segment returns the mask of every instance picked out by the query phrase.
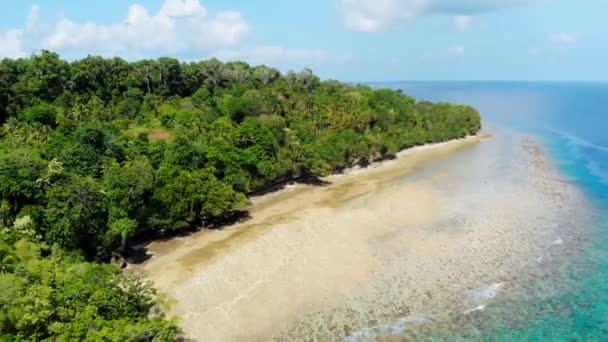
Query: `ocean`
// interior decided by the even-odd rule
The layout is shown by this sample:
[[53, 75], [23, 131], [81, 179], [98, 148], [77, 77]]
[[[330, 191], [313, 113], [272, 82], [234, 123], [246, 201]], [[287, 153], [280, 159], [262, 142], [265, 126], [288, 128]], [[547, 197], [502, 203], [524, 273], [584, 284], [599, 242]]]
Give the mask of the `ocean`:
[[557, 241], [567, 247], [560, 255], [528, 277], [526, 286], [520, 286], [517, 293], [502, 293], [487, 307], [449, 327], [438, 327], [425, 332], [424, 340], [540, 341], [608, 341], [608, 116], [608, 83], [508, 82], [394, 82], [372, 85], [401, 89], [407, 94], [423, 100], [456, 102], [473, 106], [481, 112], [487, 130], [492, 131], [492, 127], [504, 127], [534, 136], [550, 155], [566, 180], [575, 184], [585, 193], [595, 209], [594, 213], [576, 227], [567, 227], [577, 231], [576, 241]]

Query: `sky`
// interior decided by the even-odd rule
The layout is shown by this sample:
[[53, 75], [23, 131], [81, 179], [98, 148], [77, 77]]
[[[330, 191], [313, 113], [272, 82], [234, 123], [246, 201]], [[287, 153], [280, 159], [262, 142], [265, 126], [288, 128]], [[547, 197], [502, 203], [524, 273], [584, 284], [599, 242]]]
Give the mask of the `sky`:
[[224, 61], [239, 60], [276, 67], [283, 71], [311, 68], [322, 78], [353, 82], [415, 80], [557, 80], [608, 81], [608, 24], [605, 20], [608, 9], [608, 0], [295, 0], [108, 0], [101, 1], [57, 0], [19, 0], [4, 4], [0, 13], [0, 58], [26, 57], [43, 49], [54, 51], [70, 61], [90, 55], [117, 56], [130, 60], [168, 56], [187, 61], [216, 57]]

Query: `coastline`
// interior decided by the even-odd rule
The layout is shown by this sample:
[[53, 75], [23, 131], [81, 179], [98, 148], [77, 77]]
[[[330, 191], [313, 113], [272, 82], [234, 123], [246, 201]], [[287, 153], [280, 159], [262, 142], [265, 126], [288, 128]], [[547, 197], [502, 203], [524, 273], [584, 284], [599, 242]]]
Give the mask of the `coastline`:
[[[527, 217], [531, 204], [550, 221], [558, 220], [558, 210], [568, 210], [570, 200], [579, 200], [576, 191], [566, 182], [560, 182], [534, 142], [518, 137], [499, 143], [478, 144], [483, 137], [476, 137], [416, 148], [399, 153], [398, 158], [324, 178], [332, 184], [325, 186], [293, 185], [283, 190], [253, 199], [251, 207], [252, 219], [220, 231], [202, 231], [191, 236], [150, 244], [150, 251], [157, 256], [134, 269], [145, 272], [159, 289], [177, 301], [171, 312], [179, 316], [188, 336], [210, 340], [242, 340], [271, 337], [288, 340], [304, 336], [335, 339], [339, 336], [357, 338], [397, 328], [385, 322], [399, 322], [400, 326], [433, 319], [444, 320], [433, 308], [450, 308], [469, 314], [483, 309], [495, 295], [514, 286], [513, 276], [538, 258], [538, 248], [552, 246], [558, 224], [538, 231], [539, 219]], [[509, 171], [496, 166], [507, 155]], [[466, 166], [459, 158], [468, 158], [479, 165]], [[481, 298], [474, 293], [491, 293]], [[514, 188], [514, 181], [526, 181]], [[508, 144], [515, 141], [512, 151]]]
[[[370, 175], [382, 168], [386, 171], [386, 167], [400, 163], [399, 166], [405, 167], [395, 171], [398, 173], [403, 173], [412, 172], [416, 165], [438, 158], [444, 157], [452, 153], [478, 143], [485, 139], [490, 139], [493, 134], [486, 132], [481, 132], [476, 135], [470, 135], [466, 137], [438, 143], [430, 143], [405, 149], [398, 152], [391, 158], [373, 162], [364, 167], [358, 166], [346, 168], [341, 171], [320, 178], [320, 182], [327, 182], [331, 184], [337, 181], [346, 180], [352, 177]], [[315, 185], [300, 183], [290, 183], [276, 191], [265, 192], [263, 195], [257, 195], [250, 197], [251, 204], [247, 209], [256, 210], [263, 203], [271, 202], [297, 191], [301, 189], [310, 187]], [[405, 157], [413, 157], [405, 163], [403, 163]]]
[[[345, 169], [338, 173], [333, 173], [319, 179], [323, 182], [327, 182], [331, 185], [340, 185], [344, 187], [343, 183], [350, 182], [357, 177], [373, 176], [376, 172], [388, 173], [389, 178], [396, 175], [406, 175], [414, 171], [417, 165], [439, 158], [448, 156], [452, 153], [481, 142], [481, 141], [493, 137], [490, 133], [483, 132], [476, 135], [472, 135], [461, 138], [439, 143], [430, 143], [403, 150], [395, 154], [395, 158], [374, 162], [365, 167], [358, 166]], [[250, 204], [244, 208], [250, 213], [253, 220], [228, 225], [219, 230], [201, 229], [185, 236], [172, 237], [167, 239], [153, 240], [146, 244], [152, 260], [165, 252], [179, 246], [184, 240], [201, 235], [223, 235], [217, 239], [220, 240], [228, 237], [233, 233], [238, 234], [241, 226], [247, 226], [253, 221], [260, 221], [265, 219], [269, 216], [265, 212], [268, 207], [297, 195], [307, 190], [322, 189], [322, 186], [294, 182], [286, 185], [278, 190], [265, 193], [261, 195], [255, 195], [250, 198]], [[151, 261], [149, 259], [140, 265], [132, 263], [127, 267], [138, 270]], [[357, 197], [356, 192], [343, 197]], [[367, 189], [358, 189], [364, 193]], [[412, 157], [405, 161], [405, 157]]]
[[[368, 170], [372, 170], [384, 166], [389, 165], [396, 160], [406, 156], [422, 152], [431, 149], [438, 149], [450, 147], [463, 148], [471, 144], [477, 143], [484, 139], [492, 138], [492, 133], [482, 131], [475, 135], [468, 135], [464, 137], [443, 142], [437, 143], [429, 143], [404, 149], [391, 156], [386, 156], [376, 161], [372, 161], [368, 165], [364, 166], [357, 165], [340, 170], [318, 179], [319, 183], [329, 182], [352, 173], [360, 172]], [[296, 179], [289, 179], [270, 186], [268, 188], [257, 190], [249, 196], [251, 200], [262, 198], [275, 193], [283, 191], [290, 188], [301, 186], [315, 185], [314, 183], [300, 182]]]

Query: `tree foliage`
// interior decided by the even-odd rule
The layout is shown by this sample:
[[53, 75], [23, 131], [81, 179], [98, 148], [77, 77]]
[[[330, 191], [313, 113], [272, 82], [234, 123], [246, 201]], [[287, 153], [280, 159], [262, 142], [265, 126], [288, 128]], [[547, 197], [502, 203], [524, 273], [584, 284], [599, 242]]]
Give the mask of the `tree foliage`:
[[223, 63], [217, 59], [187, 63], [168, 58], [129, 63], [119, 58], [109, 59], [92, 56], [68, 63], [52, 52], [44, 51], [29, 58], [0, 61], [2, 95], [0, 111], [5, 122], [0, 131], [0, 201], [4, 202], [0, 223], [10, 226], [17, 218], [27, 215], [31, 218], [35, 232], [48, 243], [83, 252], [87, 258], [107, 258], [111, 251], [124, 248], [132, 236], [161, 233], [199, 226], [211, 222], [244, 203], [245, 195], [286, 179], [302, 176], [321, 176], [358, 163], [362, 164], [412, 146], [458, 138], [480, 130], [480, 117], [473, 108], [443, 103], [417, 102], [399, 91], [348, 85], [335, 81], [321, 81], [310, 69], [284, 74], [265, 66], [252, 67], [242, 62]]
[[7, 245], [5, 241], [0, 240], [0, 341], [175, 341], [180, 331], [174, 321], [166, 320], [162, 313], [161, 302], [151, 284], [135, 276], [121, 272], [119, 268], [113, 265], [88, 263], [56, 247], [50, 248], [44, 245], [22, 240], [12, 245]]

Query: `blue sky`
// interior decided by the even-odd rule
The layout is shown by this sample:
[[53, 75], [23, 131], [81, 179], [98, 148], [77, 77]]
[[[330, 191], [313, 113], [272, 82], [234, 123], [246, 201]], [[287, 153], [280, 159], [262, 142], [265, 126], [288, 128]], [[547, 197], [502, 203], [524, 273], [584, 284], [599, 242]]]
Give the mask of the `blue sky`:
[[0, 15], [0, 57], [17, 58], [44, 49], [54, 50], [70, 60], [94, 54], [134, 59], [172, 56], [184, 60], [196, 60], [216, 56], [224, 60], [242, 59], [254, 64], [267, 64], [284, 70], [310, 67], [323, 78], [334, 78], [345, 81], [444, 80], [608, 80], [608, 26], [605, 22], [608, 5], [607, 0], [310, 0], [302, 1], [270, 0], [106, 0], [102, 1], [52, 0], [21, 0], [5, 4]]

